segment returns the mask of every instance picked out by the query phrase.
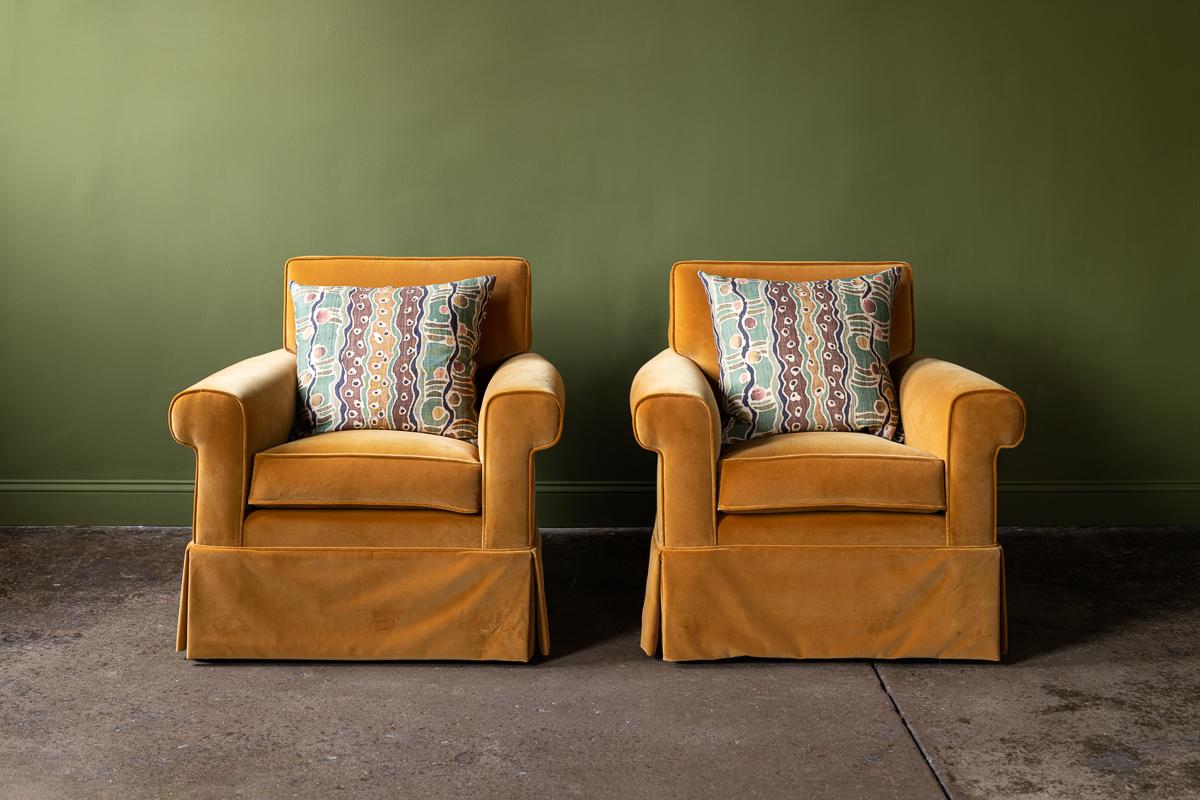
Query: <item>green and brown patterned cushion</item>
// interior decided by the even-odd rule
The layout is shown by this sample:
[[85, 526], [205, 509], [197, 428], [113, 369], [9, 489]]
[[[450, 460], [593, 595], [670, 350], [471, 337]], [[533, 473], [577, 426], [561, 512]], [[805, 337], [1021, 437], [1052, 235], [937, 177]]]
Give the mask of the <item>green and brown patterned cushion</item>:
[[898, 441], [902, 439], [898, 402], [890, 370], [890, 329], [893, 299], [901, 270], [893, 269], [853, 278], [798, 282], [726, 277], [699, 273], [709, 299], [719, 359], [723, 409], [723, 440], [728, 443], [771, 434], [810, 431], [865, 432]]
[[475, 370], [480, 328], [496, 276], [482, 276], [438, 285], [394, 287], [307, 286], [289, 283], [295, 311], [299, 412], [298, 429], [303, 434], [359, 429], [379, 429], [421, 432], [468, 440], [477, 439]]

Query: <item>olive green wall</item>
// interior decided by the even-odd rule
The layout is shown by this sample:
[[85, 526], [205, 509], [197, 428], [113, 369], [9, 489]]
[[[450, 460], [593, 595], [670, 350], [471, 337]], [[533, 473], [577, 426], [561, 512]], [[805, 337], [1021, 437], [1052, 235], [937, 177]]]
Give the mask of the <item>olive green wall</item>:
[[536, 349], [560, 365], [568, 386], [568, 424], [562, 445], [539, 458], [544, 523], [648, 523], [654, 460], [631, 441], [626, 390], [636, 367], [665, 344], [666, 270], [679, 258], [909, 259], [917, 276], [918, 349], [966, 364], [1020, 391], [1031, 410], [1026, 443], [1001, 457], [1005, 521], [1200, 522], [1196, 303], [1200, 296], [1199, 4], [1062, 2], [650, 2], [642, 0], [515, 2], [68, 2], [0, 0], [0, 263], [3, 269], [0, 518], [8, 522], [186, 522], [193, 454], [168, 438], [165, 412], [171, 394], [222, 365], [279, 346], [282, 261], [291, 254], [516, 254], [534, 264]]

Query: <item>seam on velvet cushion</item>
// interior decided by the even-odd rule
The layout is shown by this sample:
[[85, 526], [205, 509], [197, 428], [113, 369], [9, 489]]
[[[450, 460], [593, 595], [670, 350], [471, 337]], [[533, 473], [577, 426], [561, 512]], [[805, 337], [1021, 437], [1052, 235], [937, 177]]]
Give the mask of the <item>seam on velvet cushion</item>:
[[794, 502], [783, 505], [754, 504], [750, 505], [722, 505], [718, 503], [720, 510], [757, 511], [770, 511], [791, 509], [818, 510], [837, 510], [866, 509], [873, 510], [906, 509], [935, 512], [945, 510], [944, 505], [937, 505], [921, 503], [876, 503], [855, 500], [843, 503], [798, 504]]
[[[725, 462], [789, 460], [820, 458], [874, 460], [881, 459], [944, 463], [941, 459], [931, 453], [927, 456], [911, 455], [866, 454], [848, 453], [831, 453], [827, 454], [813, 453], [767, 456], [749, 456], [727, 455], [720, 459]], [[768, 438], [767, 435], [746, 441]]]
[[479, 459], [471, 459], [433, 456], [411, 455], [388, 453], [295, 453], [284, 453], [280, 454], [261, 452], [255, 455], [255, 460], [286, 459], [317, 459], [350, 458], [393, 459], [404, 461], [425, 461], [451, 463], [475, 466], [482, 464]]
[[417, 509], [428, 509], [441, 510], [471, 515], [481, 513], [481, 509], [471, 507], [429, 503], [416, 503], [405, 501], [391, 503], [386, 501], [340, 500], [324, 498], [312, 500], [296, 499], [261, 498], [255, 497], [247, 504], [254, 507], [273, 508], [304, 507], [314, 507], [335, 509], [340, 508]]
[[659, 544], [659, 550], [691, 553], [754, 549], [776, 549], [809, 550], [826, 549], [857, 550], [861, 549], [924, 552], [952, 552], [994, 550], [1002, 550], [999, 544], [985, 545], [902, 545], [880, 544], [810, 544], [741, 544], [686, 547], [672, 547]]
[[213, 545], [203, 545], [192, 543], [189, 547], [211, 550], [224, 550], [242, 552], [255, 552], [284, 551], [346, 553], [360, 552], [402, 553], [428, 552], [470, 554], [507, 553], [532, 553], [536, 547], [504, 548], [494, 548], [484, 549], [474, 548], [422, 546], [418, 547], [400, 546], [391, 547], [337, 546], [280, 546], [256, 547]]

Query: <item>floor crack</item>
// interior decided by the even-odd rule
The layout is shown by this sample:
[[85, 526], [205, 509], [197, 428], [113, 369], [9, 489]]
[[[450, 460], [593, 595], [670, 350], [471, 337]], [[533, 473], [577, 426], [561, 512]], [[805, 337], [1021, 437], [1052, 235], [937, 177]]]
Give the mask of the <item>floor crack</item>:
[[931, 756], [922, 744], [911, 724], [901, 708], [889, 685], [881, 673], [876, 662], [871, 662], [871, 667], [882, 689], [886, 695], [893, 709], [898, 716], [904, 728], [924, 760], [935, 782], [946, 800], [953, 800], [953, 796], [932, 760]]

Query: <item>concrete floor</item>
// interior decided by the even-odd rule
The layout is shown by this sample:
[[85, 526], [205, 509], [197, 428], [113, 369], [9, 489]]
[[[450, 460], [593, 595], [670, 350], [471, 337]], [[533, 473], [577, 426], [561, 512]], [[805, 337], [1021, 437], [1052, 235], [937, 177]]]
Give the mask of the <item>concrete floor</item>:
[[0, 798], [272, 797], [899, 797], [1200, 797], [1200, 530], [1009, 529], [1002, 533], [1008, 563], [1011, 651], [1005, 664], [736, 661], [674, 666], [643, 656], [636, 643], [647, 551], [646, 531], [550, 531], [545, 541], [554, 653], [532, 666], [436, 663], [189, 663], [172, 651], [179, 575], [186, 530], [0, 529]]

